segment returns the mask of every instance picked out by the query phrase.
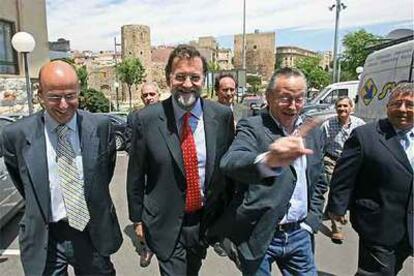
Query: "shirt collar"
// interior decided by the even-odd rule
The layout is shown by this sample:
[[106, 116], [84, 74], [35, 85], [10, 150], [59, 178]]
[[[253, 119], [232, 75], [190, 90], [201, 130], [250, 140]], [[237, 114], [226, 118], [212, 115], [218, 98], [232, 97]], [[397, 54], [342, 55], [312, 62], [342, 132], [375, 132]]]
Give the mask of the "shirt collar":
[[[278, 127], [283, 131], [286, 136], [289, 135], [290, 135], [285, 127], [283, 127], [276, 117], [275, 118], [269, 109], [269, 114]], [[293, 132], [291, 134], [303, 123], [303, 120], [299, 115], [294, 124]]]
[[[51, 131], [55, 131], [58, 126], [61, 124], [57, 122], [57, 121], [53, 119], [47, 111], [45, 111], [44, 115], [46, 128]], [[65, 124], [70, 130], [75, 131], [76, 131], [77, 123], [77, 114], [75, 111], [74, 115], [69, 122]]]
[[[174, 98], [172, 99], [174, 114], [175, 118], [177, 122], [181, 120], [181, 119], [187, 111], [179, 107]], [[203, 111], [202, 109], [201, 102], [200, 98], [198, 98], [193, 108], [190, 112], [191, 114], [199, 120], [202, 116]]]

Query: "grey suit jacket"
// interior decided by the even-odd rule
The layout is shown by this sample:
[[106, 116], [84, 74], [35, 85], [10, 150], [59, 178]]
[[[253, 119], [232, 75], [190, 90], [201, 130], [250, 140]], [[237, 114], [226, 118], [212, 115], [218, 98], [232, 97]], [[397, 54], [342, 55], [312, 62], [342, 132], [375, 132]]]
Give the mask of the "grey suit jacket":
[[[241, 120], [237, 126], [237, 134], [230, 148], [221, 161], [221, 168], [225, 174], [234, 179], [237, 184], [235, 197], [230, 206], [211, 231], [222, 232], [235, 243], [239, 252], [245, 260], [257, 260], [263, 257], [271, 241], [276, 227], [288, 210], [289, 201], [293, 193], [297, 178], [293, 166], [284, 167], [281, 175], [274, 177], [262, 178], [254, 161], [259, 154], [267, 151], [270, 144], [284, 134], [278, 127], [267, 111], [256, 116]], [[323, 194], [327, 191], [327, 184], [322, 173], [322, 155], [321, 132], [315, 127], [305, 139], [305, 146], [313, 150], [314, 154], [308, 156], [306, 173], [308, 186], [308, 212], [306, 223], [316, 232], [320, 224], [324, 200]]]
[[394, 246], [408, 236], [409, 244], [413, 248], [413, 216], [414, 211], [413, 202], [413, 171], [406, 154], [393, 127], [386, 118], [357, 128], [353, 132], [345, 144], [343, 154], [338, 160], [331, 181], [331, 188], [328, 206], [328, 210], [336, 214], [343, 215], [349, 208], [352, 225], [362, 239], [366, 242], [384, 246]]
[[[23, 267], [26, 275], [42, 275], [46, 263], [49, 228], [50, 206], [50, 193], [47, 162], [43, 112], [39, 112], [5, 127], [2, 136], [3, 149], [5, 164], [16, 187], [25, 199], [25, 211], [19, 226], [19, 240]], [[114, 138], [109, 120], [99, 115], [93, 114], [79, 110], [77, 114], [83, 164], [85, 191], [85, 196], [91, 219], [85, 231], [89, 234], [93, 244], [99, 253], [103, 255], [110, 255], [118, 250], [122, 242], [122, 237], [115, 210], [109, 191], [109, 184], [113, 175], [116, 157]]]
[[[178, 239], [184, 215], [186, 184], [182, 153], [172, 105], [172, 97], [162, 102], [148, 106], [138, 112], [134, 112], [131, 119], [132, 125], [132, 140], [129, 152], [129, 160], [127, 182], [127, 190], [130, 221], [143, 222], [147, 241], [150, 248], [156, 253], [158, 258], [165, 260], [169, 258]], [[230, 108], [213, 102], [203, 100], [202, 103], [205, 133], [207, 158], [206, 162], [204, 194], [206, 198], [202, 219], [200, 225], [201, 239], [203, 239], [203, 234], [209, 226], [223, 210], [232, 195], [232, 186], [219, 170], [219, 163], [222, 156], [227, 150], [233, 140], [234, 134], [233, 116]]]

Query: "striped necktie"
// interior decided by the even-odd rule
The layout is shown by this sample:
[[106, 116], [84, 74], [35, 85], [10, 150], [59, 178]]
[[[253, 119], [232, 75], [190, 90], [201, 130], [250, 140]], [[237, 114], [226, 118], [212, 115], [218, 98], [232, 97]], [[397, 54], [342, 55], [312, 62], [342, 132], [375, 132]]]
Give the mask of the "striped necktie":
[[56, 129], [58, 138], [57, 149], [57, 153], [58, 173], [60, 181], [60, 185], [63, 192], [63, 197], [69, 223], [70, 226], [80, 231], [84, 230], [90, 219], [89, 213], [85, 199], [84, 188], [84, 183], [82, 179], [80, 179], [79, 172], [75, 162], [75, 158], [76, 156], [72, 146], [67, 136], [69, 130], [66, 125], [59, 125]]

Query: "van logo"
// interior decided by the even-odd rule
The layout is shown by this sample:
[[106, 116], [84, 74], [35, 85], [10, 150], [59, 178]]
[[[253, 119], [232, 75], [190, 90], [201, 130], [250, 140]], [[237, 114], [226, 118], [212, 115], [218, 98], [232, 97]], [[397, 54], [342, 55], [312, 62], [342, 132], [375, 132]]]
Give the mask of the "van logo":
[[368, 106], [376, 95], [378, 91], [378, 90], [373, 80], [372, 79], [368, 79], [365, 83], [361, 89], [359, 93], [364, 103], [364, 104]]

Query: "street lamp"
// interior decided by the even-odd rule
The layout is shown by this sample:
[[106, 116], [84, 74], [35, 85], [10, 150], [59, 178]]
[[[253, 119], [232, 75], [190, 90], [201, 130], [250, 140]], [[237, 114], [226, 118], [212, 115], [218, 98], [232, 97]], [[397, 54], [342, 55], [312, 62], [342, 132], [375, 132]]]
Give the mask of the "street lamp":
[[29, 114], [30, 116], [33, 112], [33, 108], [32, 95], [30, 79], [28, 68], [28, 59], [27, 57], [30, 52], [32, 52], [36, 44], [34, 39], [32, 35], [26, 32], [19, 32], [12, 36], [12, 41], [11, 41], [14, 49], [18, 52], [23, 54], [25, 70], [26, 83], [27, 97], [28, 102]]
[[340, 14], [341, 10], [346, 9], [347, 6], [345, 4], [341, 3], [341, 0], [336, 0], [336, 4], [333, 5], [328, 8], [331, 12], [335, 7], [336, 9], [335, 23], [334, 40], [334, 47], [333, 52], [334, 50], [333, 57], [333, 82], [337, 82], [338, 81], [337, 70], [337, 62], [338, 38], [338, 34], [339, 24]]
[[114, 82], [114, 86], [116, 93], [116, 108], [118, 112], [119, 110], [119, 95], [118, 93], [119, 89], [118, 91], [119, 87], [119, 83], [118, 82]]

